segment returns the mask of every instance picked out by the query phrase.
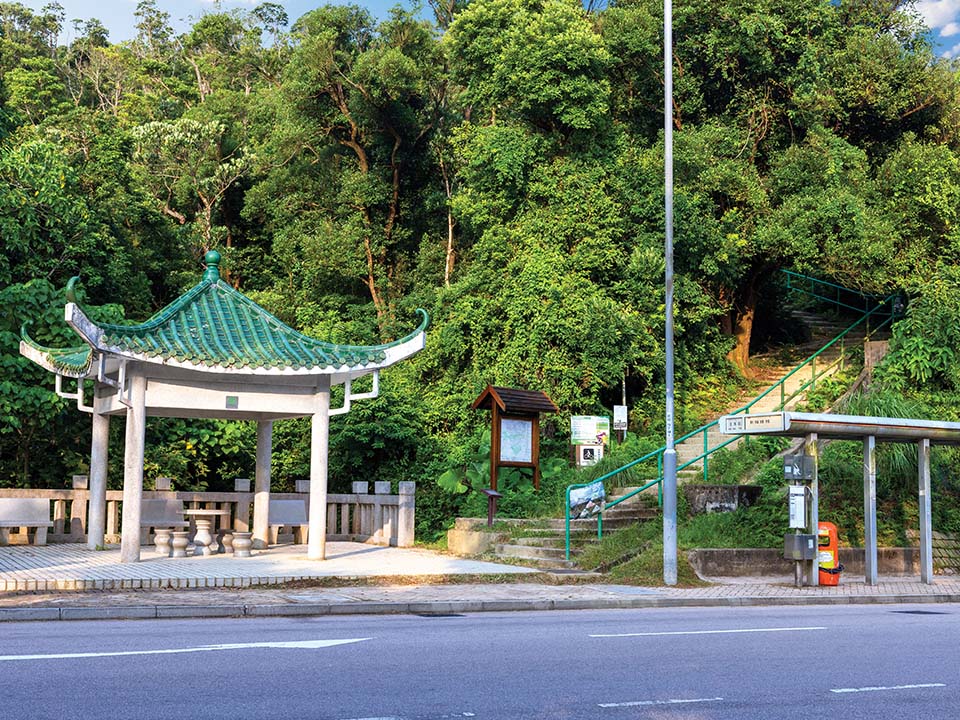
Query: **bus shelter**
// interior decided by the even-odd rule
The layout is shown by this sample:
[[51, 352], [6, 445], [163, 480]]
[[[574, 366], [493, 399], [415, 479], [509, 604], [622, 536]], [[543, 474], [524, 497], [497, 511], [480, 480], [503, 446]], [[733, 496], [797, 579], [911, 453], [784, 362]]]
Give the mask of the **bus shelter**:
[[[720, 433], [731, 435], [761, 434], [805, 439], [805, 453], [812, 458], [810, 532], [816, 536], [818, 525], [818, 464], [817, 441], [821, 439], [860, 440], [863, 444], [863, 463], [865, 562], [865, 580], [868, 585], [877, 585], [876, 442], [916, 443], [918, 456], [918, 479], [921, 582], [933, 584], [930, 460], [931, 444], [960, 445], [960, 423], [912, 419], [787, 412], [727, 415], [719, 419]], [[818, 585], [817, 560], [813, 559], [810, 571], [811, 584]]]

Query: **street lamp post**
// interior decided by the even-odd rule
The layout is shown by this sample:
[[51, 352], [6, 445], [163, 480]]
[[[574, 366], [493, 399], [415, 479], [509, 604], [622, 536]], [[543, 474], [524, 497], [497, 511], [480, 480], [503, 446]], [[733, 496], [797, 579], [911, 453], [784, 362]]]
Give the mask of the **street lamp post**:
[[666, 395], [665, 399], [666, 445], [663, 457], [663, 576], [665, 584], [674, 586], [677, 582], [677, 457], [674, 445], [674, 386], [673, 307], [674, 278], [673, 263], [673, 188], [672, 33], [672, 0], [664, 0], [664, 129], [665, 199], [665, 375]]

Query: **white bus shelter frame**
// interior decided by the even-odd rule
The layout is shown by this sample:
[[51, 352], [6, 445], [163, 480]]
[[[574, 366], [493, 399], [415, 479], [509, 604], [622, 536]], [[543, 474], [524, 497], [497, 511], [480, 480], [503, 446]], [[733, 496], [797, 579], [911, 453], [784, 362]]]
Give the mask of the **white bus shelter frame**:
[[[819, 498], [817, 441], [823, 439], [860, 440], [863, 444], [864, 529], [865, 543], [865, 580], [868, 585], [877, 585], [876, 442], [916, 443], [918, 455], [918, 472], [920, 559], [921, 581], [926, 584], [933, 584], [930, 454], [931, 444], [960, 445], [960, 423], [931, 421], [927, 420], [787, 412], [727, 415], [720, 418], [719, 424], [721, 433], [732, 435], [747, 435], [760, 434], [805, 439], [805, 453], [814, 458], [811, 492], [810, 533], [816, 535], [819, 520], [818, 505]], [[809, 571], [809, 585], [818, 585], [817, 559], [813, 559]]]

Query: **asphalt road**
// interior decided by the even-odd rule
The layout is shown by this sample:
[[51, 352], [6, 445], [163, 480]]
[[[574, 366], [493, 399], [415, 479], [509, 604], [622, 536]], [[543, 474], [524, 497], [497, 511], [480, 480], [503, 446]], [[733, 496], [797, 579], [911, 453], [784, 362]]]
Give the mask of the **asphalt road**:
[[954, 719], [960, 717], [960, 605], [787, 607], [495, 613], [461, 616], [354, 616], [350, 617], [14, 623], [0, 625], [0, 696], [6, 716], [28, 718], [243, 719], [247, 718], [429, 720], [469, 717], [498, 720], [540, 718], [713, 720], [723, 718]]

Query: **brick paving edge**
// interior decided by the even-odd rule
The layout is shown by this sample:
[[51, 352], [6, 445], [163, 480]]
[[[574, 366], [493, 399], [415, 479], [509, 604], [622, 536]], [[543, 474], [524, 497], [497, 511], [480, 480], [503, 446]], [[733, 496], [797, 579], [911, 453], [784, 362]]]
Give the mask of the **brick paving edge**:
[[960, 594], [947, 593], [943, 594], [831, 595], [800, 597], [753, 596], [687, 598], [679, 597], [645, 597], [539, 600], [450, 601], [321, 603], [188, 605], [101, 606], [97, 607], [53, 606], [14, 608], [0, 608], [0, 622], [68, 620], [169, 619], [173, 618], [317, 616], [338, 615], [411, 614], [435, 614], [561, 610], [672, 608], [681, 607], [735, 607], [825, 605], [900, 604], [960, 603]]

